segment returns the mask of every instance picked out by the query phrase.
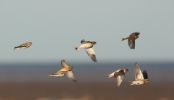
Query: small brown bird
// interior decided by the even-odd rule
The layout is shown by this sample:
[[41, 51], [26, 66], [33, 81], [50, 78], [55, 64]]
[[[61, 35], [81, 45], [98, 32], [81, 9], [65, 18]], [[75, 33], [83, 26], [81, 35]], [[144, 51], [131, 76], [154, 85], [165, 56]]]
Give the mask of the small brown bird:
[[63, 60], [65, 59], [61, 60], [61, 66], [60, 64], [61, 68], [62, 69], [60, 69], [56, 72], [48, 76], [58, 77], [62, 77], [66, 74], [69, 79], [74, 81], [75, 82], [76, 81], [73, 73], [73, 67], [67, 64], [65, 60]]
[[75, 50], [85, 49], [87, 54], [92, 60], [93, 62], [97, 62], [95, 51], [94, 52], [93, 46], [97, 44], [96, 43], [95, 41], [85, 41], [83, 38], [81, 41], [81, 45], [77, 47], [75, 47]]
[[32, 44], [32, 42], [26, 42], [22, 44], [21, 44], [18, 46], [14, 47], [14, 50], [18, 48], [29, 48]]
[[132, 34], [128, 36], [130, 37], [124, 38], [122, 38], [122, 42], [123, 41], [128, 39], [128, 44], [130, 48], [131, 49], [135, 49], [135, 41], [138, 37], [139, 38], [140, 33], [138, 32], [132, 32], [134, 33], [130, 33]]

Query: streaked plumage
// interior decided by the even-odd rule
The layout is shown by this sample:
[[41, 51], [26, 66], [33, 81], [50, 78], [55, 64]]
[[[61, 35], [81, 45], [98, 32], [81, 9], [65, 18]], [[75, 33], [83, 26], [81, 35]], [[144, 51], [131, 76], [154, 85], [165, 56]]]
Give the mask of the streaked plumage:
[[123, 81], [126, 73], [128, 72], [128, 69], [126, 68], [121, 68], [123, 69], [119, 69], [115, 71], [108, 75], [108, 78], [116, 78], [117, 80], [117, 87], [119, 87]]
[[141, 33], [138, 32], [132, 32], [134, 33], [130, 33], [132, 34], [128, 36], [130, 37], [124, 38], [121, 40], [123, 41], [128, 39], [128, 44], [130, 48], [131, 49], [135, 49], [135, 40], [139, 38], [139, 34]]
[[83, 38], [81, 41], [81, 45], [77, 47], [75, 47], [76, 50], [85, 49], [88, 56], [95, 62], [97, 62], [96, 55], [94, 50], [93, 47], [96, 43], [95, 41], [85, 41]]
[[75, 81], [76, 81], [73, 73], [73, 67], [69, 65], [64, 61], [66, 60], [61, 60], [61, 70], [60, 68], [57, 72], [50, 75], [48, 76], [60, 77], [64, 76], [66, 74], [69, 79]]
[[29, 48], [32, 44], [32, 42], [26, 42], [22, 44], [21, 44], [18, 46], [14, 47], [14, 49], [21, 48]]
[[149, 81], [147, 71], [143, 71], [143, 74], [140, 68], [139, 64], [135, 64], [135, 80], [131, 82], [131, 85], [143, 85], [148, 83]]

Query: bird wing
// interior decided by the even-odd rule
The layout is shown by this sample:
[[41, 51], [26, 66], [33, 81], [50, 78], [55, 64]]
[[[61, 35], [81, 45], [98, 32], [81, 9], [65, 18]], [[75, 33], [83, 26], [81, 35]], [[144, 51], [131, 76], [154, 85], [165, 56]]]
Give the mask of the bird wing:
[[144, 78], [141, 70], [139, 64], [135, 64], [135, 80], [143, 80]]
[[135, 39], [128, 39], [128, 44], [130, 48], [131, 49], [135, 49]]
[[65, 76], [63, 75], [67, 72], [63, 71], [63, 69], [61, 69], [56, 72], [49, 75], [49, 76], [53, 76], [60, 77]]
[[69, 79], [75, 81], [75, 79], [73, 71], [68, 71], [66, 74]]
[[62, 68], [58, 70], [55, 74], [59, 75], [60, 73], [61, 75], [66, 73], [67, 71], [67, 69], [66, 68]]
[[85, 42], [87, 41], [84, 42], [77, 47], [75, 47], [76, 50], [85, 49], [87, 49], [93, 47], [93, 46], [94, 45], [89, 42]]
[[60, 72], [55, 72], [57, 73], [53, 73], [48, 76], [54, 76], [63, 77], [64, 75], [64, 73]]
[[64, 68], [71, 69], [72, 67], [65, 62], [66, 61], [61, 61], [61, 67]]
[[19, 46], [30, 47], [32, 44], [32, 42], [27, 42], [22, 44]]
[[86, 52], [91, 59], [95, 62], [97, 62], [96, 56], [95, 52], [93, 48], [88, 48], [90, 49], [86, 49]]
[[119, 87], [123, 81], [124, 79], [124, 75], [118, 75], [117, 78], [117, 87]]
[[143, 74], [144, 79], [148, 79], [148, 74], [146, 70], [145, 71], [144, 69]]
[[116, 77], [121, 74], [121, 70], [123, 69], [117, 69], [117, 70], [113, 72], [108, 75], [108, 78], [115, 77]]
[[109, 74], [108, 77], [109, 78], [110, 78], [114, 77], [115, 72], [113, 72]]

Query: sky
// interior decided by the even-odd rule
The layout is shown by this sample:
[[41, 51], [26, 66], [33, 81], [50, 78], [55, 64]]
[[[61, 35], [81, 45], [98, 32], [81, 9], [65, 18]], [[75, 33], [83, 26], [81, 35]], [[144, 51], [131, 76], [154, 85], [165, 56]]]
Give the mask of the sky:
[[[0, 47], [1, 45], [0, 54], [0, 62], [28, 62], [51, 61], [56, 62], [62, 59], [66, 59], [70, 61], [83, 62], [91, 62], [83, 50], [78, 52], [73, 49], [80, 44], [81, 39], [91, 40], [95, 40], [97, 43], [94, 49], [95, 49], [98, 61], [107, 61], [111, 60], [116, 61], [162, 61], [173, 61], [174, 57], [174, 48], [173, 44], [174, 30], [173, 25], [174, 27], [174, 1], [172, 0], [110, 0], [0, 0]], [[130, 50], [127, 44], [127, 41], [121, 41], [122, 37], [126, 37], [133, 32], [140, 32], [140, 38], [136, 42], [136, 50]], [[32, 47], [28, 49], [21, 49], [14, 51], [13, 47], [22, 43], [26, 41], [32, 41], [33, 43]]]

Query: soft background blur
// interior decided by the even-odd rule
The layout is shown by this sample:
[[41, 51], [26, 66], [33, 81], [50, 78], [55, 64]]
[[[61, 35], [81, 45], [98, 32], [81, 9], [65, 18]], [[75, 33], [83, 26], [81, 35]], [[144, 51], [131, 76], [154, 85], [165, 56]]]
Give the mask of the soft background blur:
[[[173, 45], [174, 17], [174, 1], [170, 0], [131, 0], [127, 1], [123, 0], [87, 0], [85, 1], [79, 0], [0, 0], [0, 44], [1, 48], [0, 53], [0, 100], [116, 100], [173, 100], [174, 85], [174, 65], [173, 61], [174, 57], [173, 53], [174, 49]], [[48, 75], [56, 71], [59, 67], [59, 61], [62, 59], [66, 59], [68, 63], [74, 67], [75, 75], [78, 81], [77, 83], [70, 82], [66, 77], [58, 79], [56, 78], [48, 77]], [[142, 69], [148, 71], [151, 82], [149, 85], [142, 87], [130, 87], [128, 81], [135, 79], [134, 78], [133, 67], [136, 62], [140, 64]], [[82, 49], [79, 53], [73, 49], [79, 45], [81, 39], [95, 40], [98, 44], [94, 47], [97, 55], [98, 63], [93, 63]], [[116, 88], [114, 79], [107, 79], [106, 75], [121, 67], [128, 67], [129, 71], [121, 88]], [[122, 42], [121, 39], [136, 31], [141, 33], [139, 38], [136, 42], [136, 50], [130, 50], [127, 44], [127, 41]], [[14, 51], [13, 47], [26, 41], [32, 41], [33, 43], [32, 47], [27, 49], [19, 49]]]
[[[42, 61], [56, 61], [63, 58], [68, 59], [72, 61], [88, 61], [88, 58], [82, 53], [78, 53], [74, 51], [74, 47], [80, 44], [81, 39], [93, 40], [97, 41], [96, 50], [99, 61], [114, 60], [135, 60], [133, 61], [142, 60], [140, 61], [149, 60], [170, 60], [174, 59], [173, 50], [174, 52], [174, 48], [172, 45], [173, 41], [174, 9], [174, 1], [170, 0], [131, 0], [127, 1], [121, 0], [112, 0], [108, 1], [102, 0], [88, 0], [84, 1], [80, 0], [37, 0], [30, 0], [26, 1], [22, 0], [0, 0], [0, 35], [1, 33], [0, 42], [1, 49], [0, 56], [0, 62], [20, 62], [29, 61], [33, 62]], [[136, 46], [136, 50], [129, 50], [129, 48], [126, 41], [122, 43], [121, 38], [126, 37], [131, 33], [136, 31], [141, 32], [140, 38], [137, 41]], [[33, 46], [28, 50], [22, 51], [24, 50], [12, 51], [13, 47], [26, 41], [33, 41]]]

